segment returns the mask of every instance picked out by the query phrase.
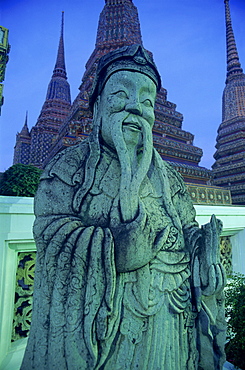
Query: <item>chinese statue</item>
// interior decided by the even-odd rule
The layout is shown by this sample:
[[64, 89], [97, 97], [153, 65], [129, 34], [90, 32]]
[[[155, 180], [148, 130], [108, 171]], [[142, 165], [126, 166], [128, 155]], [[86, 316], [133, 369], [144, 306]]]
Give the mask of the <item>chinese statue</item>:
[[99, 62], [89, 102], [93, 111], [93, 131], [86, 140], [61, 152], [52, 159], [43, 173], [35, 199], [35, 214], [34, 235], [37, 247], [33, 315], [30, 335], [21, 370], [32, 369], [88, 370], [93, 369], [117, 370], [125, 369], [166, 370], [221, 369], [225, 360], [224, 352], [225, 330], [223, 289], [225, 284], [225, 274], [219, 258], [219, 237], [223, 226], [213, 215], [210, 222], [200, 228], [195, 219], [195, 211], [181, 176], [168, 163], [164, 162], [153, 147], [152, 130], [154, 122], [154, 107], [156, 95], [161, 86], [160, 76], [151, 57], [141, 45], [130, 45], [106, 54]]

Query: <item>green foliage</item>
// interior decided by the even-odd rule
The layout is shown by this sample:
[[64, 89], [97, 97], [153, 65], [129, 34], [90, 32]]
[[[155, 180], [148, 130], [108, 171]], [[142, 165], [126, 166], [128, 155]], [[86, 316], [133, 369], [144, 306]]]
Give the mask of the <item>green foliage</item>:
[[237, 366], [241, 369], [245, 369], [245, 275], [239, 274], [233, 274], [227, 285], [226, 292], [226, 315], [228, 323], [227, 339], [229, 340], [226, 346], [226, 350], [227, 360]]
[[0, 195], [17, 196], [21, 196], [32, 197], [34, 196], [38, 186], [40, 177], [42, 170], [39, 169], [32, 165], [17, 164], [12, 166], [4, 172], [0, 185]]

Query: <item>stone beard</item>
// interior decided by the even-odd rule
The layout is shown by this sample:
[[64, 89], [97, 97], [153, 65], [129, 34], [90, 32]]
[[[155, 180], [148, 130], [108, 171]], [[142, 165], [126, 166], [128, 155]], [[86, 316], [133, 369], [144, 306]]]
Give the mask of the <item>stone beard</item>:
[[224, 358], [225, 328], [223, 294], [225, 275], [219, 259], [219, 237], [222, 227], [213, 215], [210, 223], [200, 229], [195, 219], [195, 211], [180, 175], [168, 164], [163, 161], [153, 147], [152, 132], [157, 83], [151, 74], [156, 71], [148, 62], [148, 57], [141, 46], [134, 46], [133, 53], [130, 47], [110, 53], [108, 65], [112, 63], [110, 57], [124, 61], [125, 56], [136, 66], [129, 69], [116, 68], [103, 82], [95, 95], [93, 131], [87, 140], [58, 154], [45, 169], [35, 199], [35, 215], [34, 234], [37, 246], [33, 316], [29, 341], [21, 369], [125, 369], [165, 370], [222, 369]]

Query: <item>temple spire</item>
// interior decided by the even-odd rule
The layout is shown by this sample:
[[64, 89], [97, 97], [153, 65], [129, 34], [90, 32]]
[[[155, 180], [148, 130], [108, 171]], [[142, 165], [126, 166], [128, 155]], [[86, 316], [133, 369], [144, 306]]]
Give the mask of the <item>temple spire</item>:
[[[93, 78], [99, 58], [109, 52], [116, 49], [127, 45], [136, 44], [142, 44], [142, 39], [138, 14], [138, 11], [132, 0], [105, 0], [105, 5], [100, 15], [97, 32], [95, 48], [88, 61], [86, 64], [86, 70], [82, 80], [87, 82], [79, 87], [89, 91]], [[89, 82], [90, 87], [88, 85]]]
[[229, 0], [225, 0], [226, 37], [227, 49], [227, 73], [226, 84], [223, 92], [222, 101], [222, 122], [219, 126], [216, 144], [216, 151], [214, 155], [215, 162], [212, 166], [213, 170], [213, 185], [223, 187], [230, 190], [233, 204], [245, 205], [245, 172], [244, 168], [245, 160], [245, 138], [244, 134], [245, 130], [245, 76], [240, 64], [234, 36], [232, 26], [229, 4]]
[[30, 135], [27, 122], [28, 120], [28, 113], [26, 110], [26, 115], [24, 125], [20, 133], [21, 136], [29, 137]]
[[63, 36], [64, 30], [64, 12], [62, 12], [61, 29], [61, 31], [59, 43], [57, 57], [56, 62], [53, 73], [53, 77], [62, 77], [66, 79], [67, 79], [65, 63], [64, 46], [64, 34]]
[[26, 114], [24, 126], [27, 127], [29, 126], [27, 126], [28, 116], [28, 111], [26, 111]]
[[25, 120], [24, 125], [19, 133], [17, 133], [16, 137], [16, 141], [14, 149], [14, 155], [13, 164], [16, 164], [21, 163], [26, 165], [29, 164], [30, 154], [31, 140], [31, 136], [28, 127], [27, 123], [28, 113], [26, 112]]
[[229, 4], [229, 0], [224, 0], [225, 6], [225, 10], [226, 30], [226, 34], [227, 56], [227, 81], [235, 75], [243, 73], [240, 62], [239, 63], [239, 58], [237, 49], [233, 30], [232, 25], [230, 11]]
[[131, 0], [105, 0], [105, 5], [101, 13], [98, 26], [96, 42], [96, 47], [106, 49], [109, 51], [108, 49], [113, 46], [113, 50], [117, 48], [125, 45], [136, 44], [142, 44], [142, 39], [137, 9]]
[[56, 99], [60, 100], [65, 101], [70, 104], [71, 99], [70, 96], [70, 87], [67, 81], [67, 77], [65, 63], [64, 40], [64, 12], [62, 12], [61, 28], [61, 32], [60, 36], [57, 56], [55, 66], [51, 80], [49, 84], [47, 93], [46, 100], [51, 100]]

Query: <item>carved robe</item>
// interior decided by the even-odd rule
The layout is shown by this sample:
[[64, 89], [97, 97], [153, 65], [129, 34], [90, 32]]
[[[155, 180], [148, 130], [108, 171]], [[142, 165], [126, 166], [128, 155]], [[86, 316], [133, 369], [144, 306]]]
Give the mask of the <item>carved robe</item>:
[[[196, 369], [198, 361], [194, 301], [191, 290], [191, 269], [195, 244], [201, 234], [195, 219], [195, 212], [180, 175], [161, 159], [153, 149], [152, 163], [140, 189], [138, 214], [134, 220], [125, 224], [121, 221], [119, 202], [120, 167], [116, 154], [102, 146], [93, 179], [86, 174], [90, 169], [91, 149], [87, 141], [79, 145], [66, 150], [54, 158], [43, 173], [35, 201], [36, 218], [34, 232], [37, 248], [37, 260], [35, 276], [34, 303], [31, 331], [22, 369], [122, 369], [169, 370]], [[116, 251], [120, 247], [125, 253], [125, 262], [117, 260]], [[140, 262], [148, 258], [147, 263]]]

